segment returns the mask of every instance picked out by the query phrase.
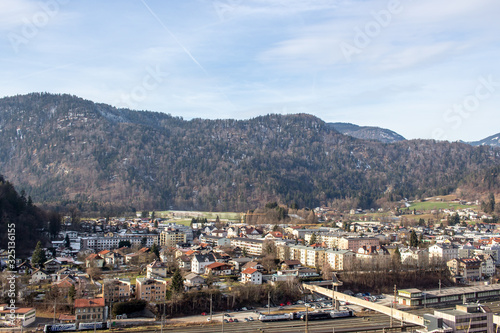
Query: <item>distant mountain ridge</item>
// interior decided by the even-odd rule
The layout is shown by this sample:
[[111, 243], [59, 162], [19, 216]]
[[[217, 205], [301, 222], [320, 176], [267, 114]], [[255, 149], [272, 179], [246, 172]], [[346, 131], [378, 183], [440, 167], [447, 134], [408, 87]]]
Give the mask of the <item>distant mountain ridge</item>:
[[335, 122], [337, 123], [328, 123], [328, 125], [333, 127], [336, 130], [343, 134], [351, 136], [357, 138], [367, 140], [373, 140], [385, 143], [392, 143], [400, 141], [406, 140], [404, 137], [395, 132], [391, 130], [378, 127], [366, 126], [361, 126], [350, 123]]
[[268, 115], [246, 120], [213, 120], [195, 119], [188, 121], [164, 113], [121, 109], [68, 95], [34, 93], [0, 99], [0, 173], [38, 202], [80, 206], [84, 209], [96, 210], [100, 207], [123, 207], [129, 209], [179, 209], [221, 211], [243, 211], [273, 201], [310, 207], [328, 204], [337, 199], [352, 198], [361, 207], [372, 207], [377, 201], [445, 194], [455, 189], [463, 178], [470, 174], [500, 165], [500, 149], [484, 146], [475, 147], [462, 143], [436, 142], [432, 140], [406, 140], [388, 144], [376, 141], [359, 139], [342, 134], [320, 119], [308, 114]]
[[475, 146], [487, 145], [491, 146], [500, 147], [500, 133], [497, 133], [486, 138], [478, 141], [468, 142], [468, 144]]

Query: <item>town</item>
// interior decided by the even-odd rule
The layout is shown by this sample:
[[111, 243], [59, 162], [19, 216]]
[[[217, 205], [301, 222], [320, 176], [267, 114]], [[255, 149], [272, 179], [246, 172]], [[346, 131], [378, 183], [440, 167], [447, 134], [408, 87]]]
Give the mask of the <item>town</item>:
[[[7, 299], [9, 276], [15, 273], [18, 306], [12, 311], [7, 304], [0, 305], [0, 320], [11, 329], [46, 329], [59, 330], [108, 328], [123, 329], [136, 326], [162, 330], [170, 325], [213, 325], [236, 322], [229, 314], [215, 319], [216, 314], [232, 311], [248, 311], [240, 321], [271, 321], [263, 313], [289, 319], [294, 309], [310, 309], [312, 315], [317, 312], [346, 310], [356, 312], [356, 316], [371, 310], [385, 312], [382, 298], [389, 298], [391, 305], [408, 310], [427, 308], [458, 307], [452, 310], [437, 310], [432, 314], [427, 313], [419, 332], [454, 332], [467, 319], [466, 327], [473, 316], [474, 325], [468, 332], [492, 332], [500, 320], [490, 309], [476, 302], [498, 299], [500, 292], [497, 268], [500, 264], [500, 231], [492, 216], [481, 212], [477, 203], [429, 198], [426, 202], [414, 203], [403, 201], [392, 210], [350, 210], [344, 213], [324, 206], [287, 215], [292, 210], [270, 202], [263, 213], [211, 213], [179, 211], [153, 212], [139, 212], [134, 217], [83, 219], [77, 222], [69, 216], [63, 218], [61, 229], [49, 244], [38, 244], [32, 255], [24, 260], [18, 259], [14, 270], [7, 270], [8, 250], [1, 251], [3, 298]], [[269, 223], [269, 212], [279, 216]], [[14, 311], [16, 320], [10, 320]], [[332, 292], [339, 293], [332, 299]]]

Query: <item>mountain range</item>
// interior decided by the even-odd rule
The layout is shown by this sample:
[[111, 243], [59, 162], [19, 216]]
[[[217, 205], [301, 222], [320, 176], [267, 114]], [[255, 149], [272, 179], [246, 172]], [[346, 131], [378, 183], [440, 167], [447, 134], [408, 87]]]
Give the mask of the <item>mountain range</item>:
[[367, 140], [373, 140], [385, 143], [392, 143], [405, 140], [405, 138], [397, 133], [388, 129], [378, 127], [366, 126], [359, 126], [354, 124], [348, 123], [342, 123], [339, 122], [335, 123], [328, 123], [328, 125], [332, 127], [339, 132], [343, 134], [351, 136], [357, 138]]
[[472, 142], [467, 142], [470, 144], [474, 146], [478, 146], [485, 145], [500, 147], [500, 133], [498, 133], [481, 140]]
[[[458, 142], [437, 142], [433, 140], [405, 140], [394, 132], [381, 129], [379, 137], [373, 135], [373, 129], [326, 123], [317, 117], [306, 114], [262, 116], [247, 120], [185, 120], [165, 113], [119, 109], [68, 95], [33, 93], [0, 99], [0, 173], [38, 203], [67, 206], [76, 205], [83, 210], [100, 210], [104, 207], [120, 207], [124, 209], [189, 209], [219, 211], [242, 211], [273, 201], [307, 207], [330, 204], [336, 200], [350, 198], [361, 207], [376, 206], [385, 201], [449, 193], [460, 187], [462, 181], [500, 164], [500, 149], [486, 145], [474, 146]], [[362, 139], [340, 133], [348, 130], [352, 133], [372, 133]], [[391, 143], [382, 142], [381, 136]]]

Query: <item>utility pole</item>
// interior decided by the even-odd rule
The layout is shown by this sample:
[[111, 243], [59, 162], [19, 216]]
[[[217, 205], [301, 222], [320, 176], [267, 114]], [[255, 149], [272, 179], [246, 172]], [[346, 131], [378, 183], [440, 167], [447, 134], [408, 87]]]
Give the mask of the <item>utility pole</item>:
[[221, 319], [222, 323], [222, 333], [224, 333], [224, 323], [225, 317], [224, 319], [225, 314], [223, 312], [222, 315], [222, 321]]
[[439, 295], [441, 292], [441, 279], [439, 279]]
[[166, 304], [164, 300], [163, 307], [163, 311], [161, 323], [161, 332], [163, 333], [163, 329], [165, 314], [165, 308]]
[[394, 296], [393, 300], [391, 304], [391, 308], [390, 325], [391, 329], [393, 326], [393, 325], [394, 317], [393, 319], [394, 313], [394, 305], [396, 301], [396, 291], [397, 289], [395, 284], [394, 287]]
[[305, 333], [308, 333], [308, 306], [306, 306], [306, 313], [305, 328]]
[[211, 298], [210, 296], [210, 321], [212, 321], [212, 294], [210, 294]]
[[56, 297], [54, 300], [54, 313], [53, 320], [53, 324], [55, 324], [56, 312]]
[[393, 326], [393, 314], [394, 302], [394, 298], [393, 301], [391, 303], [391, 308], [390, 323], [390, 328], [394, 327]]
[[[396, 302], [397, 298], [397, 287], [395, 283], [394, 288], [394, 302]], [[397, 308], [397, 303], [394, 303], [394, 307]]]
[[270, 292], [268, 292], [268, 314], [270, 314]]

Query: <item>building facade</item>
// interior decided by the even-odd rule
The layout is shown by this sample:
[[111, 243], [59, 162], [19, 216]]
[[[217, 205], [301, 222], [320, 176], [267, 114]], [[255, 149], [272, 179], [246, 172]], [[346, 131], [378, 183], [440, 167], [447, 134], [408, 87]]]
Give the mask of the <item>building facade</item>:
[[107, 314], [105, 302], [105, 298], [96, 298], [92, 299], [77, 299], [74, 301], [74, 305], [76, 320], [78, 322], [84, 322], [105, 321], [107, 318]]
[[162, 279], [144, 278], [137, 278], [136, 281], [136, 292], [135, 290], [136, 299], [144, 300], [148, 302], [164, 302], [166, 299], [166, 295], [167, 285], [166, 281]]

